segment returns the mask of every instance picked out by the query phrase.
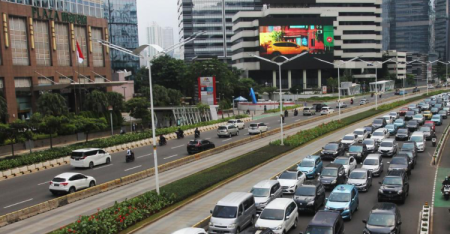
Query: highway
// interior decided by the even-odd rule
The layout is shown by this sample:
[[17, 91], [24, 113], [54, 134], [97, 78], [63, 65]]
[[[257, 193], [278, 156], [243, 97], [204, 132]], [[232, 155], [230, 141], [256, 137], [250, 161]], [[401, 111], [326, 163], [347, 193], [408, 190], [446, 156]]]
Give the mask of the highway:
[[[98, 184], [106, 182], [150, 168], [154, 167], [154, 161], [152, 155], [153, 151], [150, 145], [134, 149], [136, 160], [130, 163], [125, 163], [125, 152], [120, 152], [112, 154], [112, 162], [108, 165], [98, 166], [93, 169], [76, 169], [68, 165], [66, 165], [6, 180], [0, 182], [0, 211], [0, 215], [2, 215], [15, 211], [55, 198], [48, 190], [49, 181], [59, 174], [66, 172], [78, 172], [95, 177]], [[186, 145], [189, 140], [193, 139], [193, 136], [188, 136], [183, 139], [168, 141], [167, 145], [158, 148], [158, 164], [163, 164], [187, 156]], [[200, 133], [202, 138], [211, 140], [217, 146], [225, 144], [248, 137], [247, 129], [240, 130], [240, 134], [231, 138], [218, 138], [215, 130]], [[250, 122], [265, 122], [270, 129], [279, 127], [279, 116], [273, 116]], [[292, 112], [289, 112], [289, 117], [285, 118], [286, 125], [302, 120], [310, 118], [314, 118], [314, 116], [302, 116], [300, 111], [298, 116], [294, 117]], [[367, 97], [356, 97], [354, 105], [358, 105], [361, 98], [369, 98], [371, 102], [374, 102], [374, 98]], [[382, 95], [383, 99], [393, 96], [393, 91]], [[247, 128], [250, 123], [246, 123]], [[329, 106], [335, 107], [334, 104]], [[349, 101], [345, 101], [349, 105]]]
[[[229, 183], [193, 202], [179, 209], [175, 212], [140, 230], [138, 233], [170, 233], [178, 229], [196, 224], [209, 215], [209, 210], [213, 209], [215, 203], [227, 194], [236, 191], [249, 191], [253, 185], [262, 180], [270, 178], [296, 163], [308, 155], [317, 152], [327, 142], [334, 141], [351, 132], [358, 127], [362, 127], [372, 122], [372, 119], [361, 122], [340, 130], [324, 137], [319, 144], [314, 143], [306, 145], [291, 153], [275, 161], [261, 167], [238, 179]], [[431, 165], [431, 156], [435, 149], [431, 146], [431, 142], [427, 142], [426, 148], [425, 152], [419, 153], [418, 160], [416, 167], [412, 172], [410, 179], [410, 192], [405, 204], [399, 206], [402, 217], [402, 233], [417, 233], [419, 213], [423, 204], [431, 201], [433, 189], [433, 184], [435, 172], [435, 167]], [[381, 177], [374, 178], [373, 185], [367, 193], [360, 193], [360, 204], [359, 209], [354, 215], [352, 221], [345, 221], [345, 234], [362, 233], [364, 226], [362, 220], [367, 218], [372, 206], [377, 203], [377, 194], [379, 186], [378, 182], [386, 175], [387, 165], [385, 160], [385, 170]], [[313, 215], [301, 215], [299, 222], [298, 228], [289, 232], [290, 234], [304, 232], [306, 227], [311, 219]], [[449, 121], [444, 119], [444, 125], [437, 127], [436, 132], [439, 140], [443, 130]], [[252, 228], [248, 228], [244, 233], [251, 233]], [[400, 148], [403, 142], [399, 142]], [[385, 158], [388, 162], [391, 158]], [[328, 191], [327, 196], [331, 193]]]

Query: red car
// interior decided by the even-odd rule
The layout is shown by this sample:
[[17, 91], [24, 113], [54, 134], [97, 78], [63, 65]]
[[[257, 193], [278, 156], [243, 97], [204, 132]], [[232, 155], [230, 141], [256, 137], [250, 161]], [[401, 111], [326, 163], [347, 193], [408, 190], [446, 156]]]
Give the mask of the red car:
[[399, 112], [399, 116], [405, 116], [406, 112], [410, 110], [409, 109], [408, 107], [402, 107]]
[[435, 122], [431, 121], [432, 120], [429, 120], [425, 121], [425, 122], [423, 126], [429, 126], [434, 132], [435, 130]]

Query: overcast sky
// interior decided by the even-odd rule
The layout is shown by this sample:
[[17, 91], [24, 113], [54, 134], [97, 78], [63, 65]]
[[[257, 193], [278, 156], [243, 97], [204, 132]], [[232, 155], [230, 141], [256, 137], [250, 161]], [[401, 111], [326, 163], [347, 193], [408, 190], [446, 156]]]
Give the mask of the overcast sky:
[[178, 33], [177, 4], [177, 0], [137, 0], [138, 27], [139, 31], [139, 43], [142, 44], [146, 42], [145, 35], [146, 31], [146, 27], [152, 23], [150, 22], [155, 22], [162, 27], [172, 27], [174, 30], [174, 39], [176, 43], [178, 40]]

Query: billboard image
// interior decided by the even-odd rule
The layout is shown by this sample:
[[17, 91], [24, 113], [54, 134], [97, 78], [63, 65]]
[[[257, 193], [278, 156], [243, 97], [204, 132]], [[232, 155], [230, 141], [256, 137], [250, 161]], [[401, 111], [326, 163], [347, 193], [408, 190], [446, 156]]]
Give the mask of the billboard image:
[[309, 50], [309, 54], [328, 54], [332, 55], [334, 47], [334, 29], [332, 25], [324, 25], [304, 24], [302, 25], [278, 26], [260, 26], [259, 30], [260, 51], [260, 55], [266, 57], [274, 57], [280, 55], [296, 55]]
[[201, 103], [209, 105], [217, 105], [216, 94], [216, 81], [215, 77], [199, 77], [198, 80], [198, 86], [199, 98], [201, 102]]

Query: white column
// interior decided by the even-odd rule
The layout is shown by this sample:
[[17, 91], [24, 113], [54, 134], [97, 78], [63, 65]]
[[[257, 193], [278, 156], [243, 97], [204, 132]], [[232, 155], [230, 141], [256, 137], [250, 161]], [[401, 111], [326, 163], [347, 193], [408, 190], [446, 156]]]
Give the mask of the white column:
[[291, 70], [288, 70], [288, 88], [290, 89], [292, 86], [292, 81], [291, 78], [292, 80], [291, 74]]
[[303, 88], [304, 90], [307, 88], [306, 81], [307, 83], [306, 74], [306, 70], [303, 70]]
[[276, 80], [277, 75], [276, 71], [273, 71], [273, 80], [272, 84], [273, 82], [273, 87], [277, 87], [276, 84], [277, 83]]
[[321, 69], [318, 69], [318, 87], [321, 88], [322, 87], [321, 80], [322, 76], [321, 78]]

